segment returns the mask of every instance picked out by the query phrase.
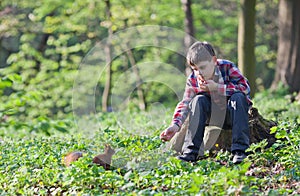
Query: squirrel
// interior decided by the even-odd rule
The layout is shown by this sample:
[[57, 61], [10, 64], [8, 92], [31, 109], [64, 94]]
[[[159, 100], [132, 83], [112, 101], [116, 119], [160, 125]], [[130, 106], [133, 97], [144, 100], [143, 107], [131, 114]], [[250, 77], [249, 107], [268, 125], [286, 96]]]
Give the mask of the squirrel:
[[93, 163], [97, 164], [98, 165], [102, 166], [107, 170], [111, 169], [110, 168], [112, 157], [114, 153], [115, 155], [115, 150], [111, 148], [112, 147], [108, 144], [105, 144], [105, 150], [103, 154], [100, 154], [94, 157], [93, 159]]
[[67, 167], [70, 166], [71, 163], [75, 161], [76, 161], [83, 156], [83, 153], [79, 151], [74, 151], [76, 152], [71, 152], [66, 155], [64, 159], [64, 163]]
[[[104, 169], [108, 170], [112, 167], [110, 167], [113, 154], [115, 154], [115, 150], [108, 144], [105, 144], [105, 150], [103, 154], [100, 154], [94, 157], [92, 162], [100, 166], [103, 166]], [[66, 167], [70, 166], [71, 163], [76, 161], [83, 156], [83, 153], [79, 151], [74, 151], [76, 152], [71, 152], [66, 155], [64, 159], [64, 163]]]

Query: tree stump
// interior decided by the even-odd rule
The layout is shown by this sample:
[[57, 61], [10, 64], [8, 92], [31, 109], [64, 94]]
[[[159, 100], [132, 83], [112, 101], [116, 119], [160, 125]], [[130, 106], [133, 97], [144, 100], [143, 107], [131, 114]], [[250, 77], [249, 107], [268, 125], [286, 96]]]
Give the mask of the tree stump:
[[[249, 119], [250, 139], [250, 144], [255, 143], [257, 143], [265, 139], [267, 140], [267, 147], [269, 147], [276, 142], [275, 134], [270, 134], [270, 128], [276, 125], [276, 123], [265, 119], [261, 116], [256, 108], [251, 108], [249, 111]], [[232, 131], [230, 130], [222, 130], [216, 142], [217, 145], [218, 143], [218, 148], [221, 149], [228, 150], [229, 152], [231, 145]], [[212, 148], [212, 150], [216, 150], [217, 148], [216, 146]]]
[[[270, 128], [276, 125], [276, 122], [267, 120], [260, 115], [257, 109], [252, 107], [249, 111], [249, 117], [250, 139], [250, 144], [259, 142], [265, 139], [268, 141], [267, 147], [269, 147], [275, 143], [276, 139], [274, 134], [270, 134]], [[203, 138], [204, 143], [201, 147], [199, 155], [203, 155], [204, 150], [211, 150], [211, 151], [223, 149], [224, 150], [230, 151], [232, 138], [232, 134], [231, 130], [223, 130], [220, 128], [212, 126], [207, 126], [205, 129], [204, 140]], [[181, 153], [182, 147], [184, 142], [184, 138], [188, 128], [189, 119], [188, 121], [188, 117], [181, 128], [179, 132], [175, 134], [175, 135], [170, 142], [170, 148], [174, 150], [178, 153]]]

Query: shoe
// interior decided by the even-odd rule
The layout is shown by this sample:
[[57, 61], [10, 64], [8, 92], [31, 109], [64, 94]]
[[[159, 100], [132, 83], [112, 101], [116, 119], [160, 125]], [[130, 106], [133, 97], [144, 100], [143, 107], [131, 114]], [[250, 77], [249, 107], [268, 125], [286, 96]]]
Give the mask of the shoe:
[[241, 151], [237, 150], [239, 151], [236, 151], [232, 154], [234, 154], [233, 161], [234, 164], [238, 164], [242, 162], [247, 156], [245, 153], [246, 152]]
[[193, 154], [184, 154], [176, 157], [179, 158], [177, 159], [187, 162], [196, 162], [197, 160], [197, 156]]

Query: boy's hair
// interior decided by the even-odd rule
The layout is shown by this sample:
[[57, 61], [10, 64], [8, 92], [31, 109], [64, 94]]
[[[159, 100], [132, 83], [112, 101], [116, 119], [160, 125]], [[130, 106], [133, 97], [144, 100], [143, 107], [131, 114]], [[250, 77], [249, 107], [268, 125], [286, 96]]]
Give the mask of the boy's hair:
[[212, 57], [215, 56], [215, 52], [212, 46], [212, 45], [207, 42], [201, 42], [197, 41], [189, 48], [186, 59], [187, 59], [187, 63], [192, 66], [193, 66], [200, 62], [205, 61], [211, 61]]

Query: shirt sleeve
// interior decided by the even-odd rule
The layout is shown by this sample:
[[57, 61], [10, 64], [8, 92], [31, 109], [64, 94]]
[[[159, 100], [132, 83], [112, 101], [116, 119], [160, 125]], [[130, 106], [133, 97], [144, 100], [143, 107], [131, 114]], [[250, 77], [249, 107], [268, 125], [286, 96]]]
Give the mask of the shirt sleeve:
[[230, 63], [230, 67], [228, 70], [228, 75], [229, 79], [223, 84], [218, 84], [218, 92], [223, 95], [226, 96], [230, 96], [236, 92], [241, 92], [245, 94], [245, 95], [249, 95], [250, 93], [250, 86], [248, 81], [241, 73], [239, 69], [235, 66], [231, 64]]
[[173, 117], [172, 124], [176, 124], [177, 126], [181, 127], [186, 118], [189, 111], [189, 104], [192, 99], [195, 95], [195, 90], [192, 86], [190, 79], [191, 78], [188, 78], [186, 83], [184, 95], [183, 94], [183, 99], [178, 103], [175, 109]]

